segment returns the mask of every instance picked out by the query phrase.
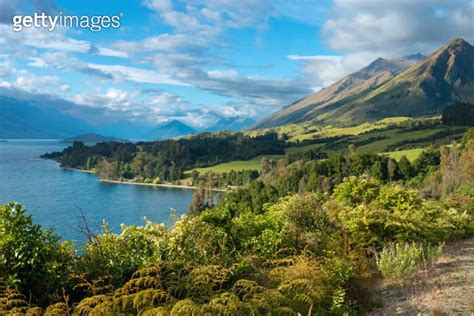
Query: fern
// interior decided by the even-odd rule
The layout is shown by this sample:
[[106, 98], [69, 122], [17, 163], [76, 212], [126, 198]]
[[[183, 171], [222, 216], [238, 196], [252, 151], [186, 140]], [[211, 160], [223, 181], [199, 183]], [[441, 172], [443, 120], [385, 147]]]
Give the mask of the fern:
[[173, 307], [170, 312], [170, 316], [195, 316], [202, 315], [203, 313], [201, 307], [195, 303], [190, 299], [183, 299], [185, 300], [178, 301]]

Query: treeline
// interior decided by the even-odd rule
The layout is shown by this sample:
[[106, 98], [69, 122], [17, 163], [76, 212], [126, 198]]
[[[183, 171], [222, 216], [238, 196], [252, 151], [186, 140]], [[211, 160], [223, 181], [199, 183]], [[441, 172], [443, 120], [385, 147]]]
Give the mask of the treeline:
[[411, 162], [404, 156], [398, 160], [377, 154], [364, 153], [358, 154], [354, 146], [349, 146], [348, 154], [329, 157], [326, 153], [316, 149], [287, 154], [283, 158], [276, 160], [262, 157], [259, 171], [254, 170], [232, 171], [219, 174], [213, 173], [200, 174], [195, 171], [191, 174], [192, 185], [197, 186], [208, 181], [211, 174], [213, 186], [222, 188], [245, 185], [258, 178], [262, 182], [275, 186], [279, 192], [291, 192], [296, 193], [303, 190], [326, 192], [331, 192], [333, 187], [341, 182], [347, 176], [359, 176], [365, 174], [384, 182], [389, 181], [409, 180], [415, 182], [423, 178], [431, 168], [439, 167], [440, 160], [440, 151], [436, 148], [430, 148], [422, 152], [416, 160]]
[[140, 142], [136, 144], [110, 142], [106, 143], [99, 143], [93, 146], [86, 146], [80, 142], [76, 142], [62, 152], [57, 152], [43, 155], [42, 157], [55, 159], [60, 162], [62, 166], [81, 169], [94, 170], [104, 179], [134, 179], [147, 182], [175, 181], [182, 178], [185, 170], [201, 167], [205, 167], [234, 160], [247, 160], [259, 155], [273, 155], [284, 154], [285, 143], [274, 133], [269, 133], [261, 136], [253, 137], [246, 136], [242, 133], [227, 133], [223, 132], [214, 134], [206, 133], [184, 139], [149, 142]]
[[[346, 156], [341, 155], [322, 160], [300, 161], [294, 163], [287, 158], [276, 160], [262, 158], [259, 173], [253, 172], [232, 172], [238, 178], [243, 178], [248, 185], [235, 192], [227, 193], [228, 199], [235, 195], [234, 202], [256, 211], [265, 203], [274, 202], [279, 198], [289, 194], [295, 194], [304, 192], [327, 193], [332, 193], [335, 187], [348, 177], [355, 176], [364, 176], [378, 180], [382, 183], [393, 181], [403, 181], [412, 187], [419, 188], [423, 186], [423, 182], [428, 174], [439, 168], [441, 157], [439, 149], [432, 148], [421, 153], [417, 159], [411, 162], [404, 156], [398, 161], [388, 157], [375, 154], [358, 154], [354, 151]], [[226, 180], [227, 174], [222, 175], [209, 173], [200, 176], [196, 173], [193, 178], [193, 184], [208, 187], [219, 184], [222, 188], [230, 185]], [[192, 210], [201, 210], [200, 207], [207, 204], [193, 205]], [[242, 177], [245, 174], [253, 176], [246, 178]], [[251, 178], [258, 180], [251, 182]]]
[[442, 120], [443, 124], [448, 125], [474, 126], [474, 104], [465, 103], [461, 102], [457, 102], [444, 108], [442, 114]]
[[464, 135], [461, 144], [428, 151], [406, 167], [385, 157], [353, 153], [345, 157], [289, 164], [284, 161], [263, 160], [260, 176], [248, 185], [229, 192], [214, 207], [210, 190], [200, 191], [195, 202], [203, 206], [178, 219], [171, 228], [148, 221], [141, 227], [123, 225], [120, 234], [111, 233], [106, 224], [100, 236], [89, 233], [87, 243], [77, 252], [68, 241], [61, 243], [58, 237], [34, 224], [21, 205], [11, 203], [0, 206], [0, 313], [19, 315], [248, 315], [340, 315], [363, 314], [374, 305], [369, 294], [382, 277], [406, 284], [417, 267], [430, 265], [440, 253], [444, 242], [474, 235], [474, 128]]

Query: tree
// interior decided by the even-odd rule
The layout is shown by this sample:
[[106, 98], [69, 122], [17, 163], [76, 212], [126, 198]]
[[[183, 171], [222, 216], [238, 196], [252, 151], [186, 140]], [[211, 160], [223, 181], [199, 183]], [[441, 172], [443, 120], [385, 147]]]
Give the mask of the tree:
[[388, 178], [390, 181], [396, 179], [398, 175], [398, 169], [396, 161], [393, 159], [389, 158], [387, 164], [387, 174]]
[[461, 141], [461, 149], [462, 149], [467, 145], [469, 141], [474, 139], [474, 128], [469, 128], [464, 134]]
[[116, 170], [113, 164], [109, 162], [106, 158], [102, 158], [97, 165], [97, 173], [101, 179], [114, 179], [115, 177], [115, 172]]
[[60, 237], [56, 235], [50, 230], [44, 230], [38, 225], [33, 224], [31, 215], [26, 215], [22, 205], [13, 202], [0, 206], [0, 279], [6, 280], [8, 286], [18, 290], [28, 297], [32, 298], [34, 302], [42, 304], [47, 303], [52, 296], [58, 295], [61, 288], [66, 287], [68, 270], [72, 262], [74, 254], [71, 244], [66, 242], [60, 243]]
[[372, 165], [370, 173], [372, 177], [382, 180], [386, 178], [386, 173], [384, 169], [381, 161], [377, 161]]
[[470, 184], [474, 183], [474, 141], [469, 141], [465, 146], [464, 151], [460, 158], [459, 162], [461, 181], [466, 184]]
[[413, 167], [410, 162], [406, 156], [402, 156], [399, 161], [398, 163], [398, 167], [402, 178], [405, 180], [411, 179], [414, 175], [414, 171]]
[[460, 185], [459, 162], [459, 158], [457, 145], [454, 142], [451, 147], [443, 146], [440, 151], [441, 156], [440, 168], [442, 180], [441, 185], [442, 195], [445, 196], [452, 192]]
[[458, 102], [444, 108], [442, 115], [442, 120], [443, 124], [448, 125], [474, 126], [474, 104], [462, 103], [463, 102]]

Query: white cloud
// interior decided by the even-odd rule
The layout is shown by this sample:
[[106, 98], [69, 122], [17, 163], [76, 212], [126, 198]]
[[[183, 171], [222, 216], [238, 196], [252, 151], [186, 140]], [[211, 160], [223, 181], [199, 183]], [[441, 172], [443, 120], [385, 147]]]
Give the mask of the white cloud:
[[73, 57], [67, 52], [49, 52], [36, 56], [30, 57], [28, 65], [32, 67], [43, 68], [48, 68], [51, 70], [55, 70], [70, 71], [95, 77], [106, 80], [110, 80], [114, 78], [111, 75], [101, 71], [101, 70], [89, 67], [85, 62], [83, 62], [77, 58]]
[[209, 47], [210, 41], [203, 37], [199, 37], [183, 34], [171, 34], [165, 33], [158, 35], [148, 37], [140, 41], [126, 41], [122, 40], [115, 42], [112, 46], [115, 51], [119, 51], [125, 54], [128, 52], [170, 52], [174, 53], [181, 52], [187, 52], [198, 53], [203, 51]]
[[129, 57], [127, 53], [127, 52], [122, 51], [109, 48], [105, 47], [99, 46], [97, 47], [96, 48], [96, 52], [98, 55], [105, 56], [116, 57], [127, 58]]
[[228, 103], [218, 107], [215, 111], [219, 113], [224, 117], [254, 117], [258, 114], [256, 110], [254, 105], [246, 104], [238, 105], [230, 103]]
[[62, 51], [85, 53], [89, 52], [91, 46], [88, 41], [78, 40], [68, 37], [61, 31], [48, 32], [47, 30], [35, 28], [29, 28], [25, 29], [21, 32], [13, 32], [11, 25], [0, 25], [0, 44], [3, 49], [7, 49], [15, 51], [23, 47], [31, 47], [48, 49]]
[[12, 72], [13, 79], [9, 81], [5, 81], [2, 83], [2, 87], [24, 91], [31, 93], [48, 93], [56, 95], [58, 89], [63, 83], [59, 77], [50, 75], [42, 76], [34, 74], [26, 70], [22, 69], [22, 70]]
[[324, 55], [307, 56], [293, 55], [288, 55], [288, 59], [297, 61], [301, 63], [301, 71], [304, 77], [304, 81], [311, 85], [312, 90], [316, 91], [333, 83], [345, 76], [356, 71], [370, 63], [375, 58], [370, 54], [368, 55], [364, 54], [359, 53], [355, 54], [349, 54], [344, 56]]
[[2, 77], [6, 77], [10, 76], [13, 72], [14, 68], [14, 63], [9, 60], [5, 60], [7, 61], [0, 62], [0, 78]]
[[474, 39], [474, 2], [462, 0], [431, 0], [413, 1], [409, 0], [393, 1], [347, 0], [335, 0], [331, 18], [326, 21], [323, 27], [323, 34], [326, 38], [331, 48], [349, 53], [362, 52], [369, 52], [390, 57], [394, 57], [416, 52], [429, 53], [443, 44], [457, 37], [462, 37], [468, 40]]
[[104, 73], [111, 75], [114, 79], [119, 81], [128, 80], [143, 83], [165, 84], [172, 85], [179, 85], [183, 86], [188, 85], [172, 78], [166, 74], [160, 73], [155, 71], [139, 68], [126, 66], [116, 65], [90, 64], [88, 64], [88, 67], [99, 70]]

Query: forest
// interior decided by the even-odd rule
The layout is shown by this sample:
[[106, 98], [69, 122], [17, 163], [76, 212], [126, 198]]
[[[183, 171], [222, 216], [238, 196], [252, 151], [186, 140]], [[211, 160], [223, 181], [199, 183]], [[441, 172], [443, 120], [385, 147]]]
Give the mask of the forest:
[[[347, 154], [324, 158], [315, 153], [300, 159], [262, 159], [259, 174], [249, 174], [248, 183], [228, 191], [215, 203], [211, 182], [216, 181], [210, 173], [203, 178], [187, 215], [176, 218], [171, 228], [148, 220], [141, 226], [123, 226], [120, 233], [112, 233], [105, 222], [101, 233], [96, 234], [83, 226], [88, 237], [86, 244], [77, 249], [71, 242], [62, 242], [52, 231], [42, 229], [19, 203], [0, 205], [0, 231], [4, 232], [0, 241], [0, 313], [15, 315], [321, 315], [342, 315], [363, 314], [377, 305], [370, 294], [375, 280], [390, 280], [395, 283], [405, 282], [418, 267], [431, 265], [440, 254], [445, 242], [474, 235], [474, 128], [467, 130], [460, 141], [427, 150], [412, 162], [404, 156], [397, 161], [386, 156], [358, 152], [357, 146], [351, 146]], [[229, 139], [199, 139], [195, 144], [190, 140], [140, 144], [111, 144], [84, 148], [78, 142], [61, 154], [49, 155], [67, 166], [91, 168], [97, 164], [93, 157], [116, 155], [115, 159], [129, 165], [132, 171], [131, 155], [138, 147], [145, 157], [154, 150], [161, 152], [180, 152], [184, 165], [204, 165], [214, 162], [206, 150], [217, 150], [216, 161], [245, 156], [243, 149], [252, 150], [255, 156], [261, 150], [282, 151], [282, 145], [275, 135], [263, 136], [271, 139], [250, 140], [238, 135]], [[238, 147], [226, 149], [227, 142], [237, 143]], [[222, 147], [207, 146], [209, 142], [218, 142]], [[160, 161], [167, 163], [167, 156], [163, 154]]]
[[284, 154], [284, 141], [278, 139], [278, 135], [272, 132], [256, 137], [252, 137], [236, 132], [220, 132], [215, 134], [205, 133], [182, 139], [150, 142], [127, 143], [109, 142], [101, 142], [89, 147], [80, 142], [74, 142], [72, 146], [67, 148], [62, 152], [56, 152], [42, 155], [43, 158], [55, 159], [60, 162], [61, 166], [79, 169], [94, 170], [101, 178], [113, 180], [127, 179], [146, 180], [158, 183], [162, 181], [174, 181], [182, 178], [185, 170], [197, 167], [204, 167], [234, 160], [246, 160], [264, 154]]

